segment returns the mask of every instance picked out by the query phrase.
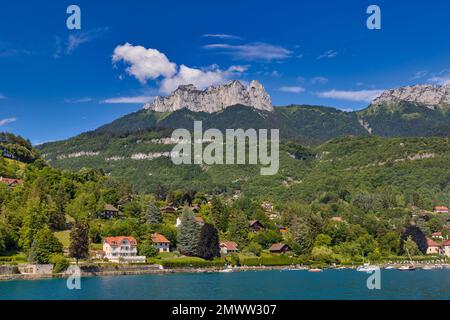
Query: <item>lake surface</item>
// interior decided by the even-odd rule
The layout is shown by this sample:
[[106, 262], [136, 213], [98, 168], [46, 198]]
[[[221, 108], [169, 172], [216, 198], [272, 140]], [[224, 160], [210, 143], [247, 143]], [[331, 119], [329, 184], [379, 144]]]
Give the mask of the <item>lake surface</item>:
[[313, 273], [305, 271], [253, 271], [226, 273], [161, 274], [161, 275], [115, 276], [81, 278], [81, 290], [67, 290], [66, 279], [59, 279], [24, 281], [0, 281], [0, 299], [4, 300], [17, 299], [86, 299], [90, 300], [113, 299], [148, 300], [167, 299], [175, 300], [180, 299], [196, 300], [207, 299], [229, 300], [234, 299], [285, 299], [290, 300], [313, 299], [450, 299], [450, 269], [439, 269], [408, 272], [401, 272], [397, 270], [381, 270], [381, 290], [368, 290], [366, 283], [370, 274], [353, 270], [326, 270], [320, 273]]

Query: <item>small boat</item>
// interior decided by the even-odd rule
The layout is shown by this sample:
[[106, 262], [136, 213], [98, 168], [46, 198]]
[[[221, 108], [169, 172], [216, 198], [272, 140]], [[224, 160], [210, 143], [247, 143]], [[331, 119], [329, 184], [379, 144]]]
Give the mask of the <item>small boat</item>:
[[389, 270], [394, 269], [396, 268], [393, 266], [389, 265], [385, 267], [385, 270]]
[[316, 272], [321, 272], [324, 270], [317, 268], [312, 268], [307, 270], [309, 271], [307, 272], [313, 272], [318, 273]]
[[233, 268], [229, 267], [226, 268], [221, 270], [219, 270], [219, 272], [224, 273], [228, 273], [233, 272]]
[[432, 270], [435, 268], [432, 266], [426, 266], [422, 267], [422, 270]]
[[359, 266], [357, 267], [356, 271], [361, 272], [370, 272], [375, 270], [379, 268], [376, 266], [371, 266], [367, 263], [363, 264], [365, 265]]
[[409, 266], [402, 266], [397, 269], [400, 271], [414, 271], [415, 269], [416, 268], [412, 265], [407, 265]]

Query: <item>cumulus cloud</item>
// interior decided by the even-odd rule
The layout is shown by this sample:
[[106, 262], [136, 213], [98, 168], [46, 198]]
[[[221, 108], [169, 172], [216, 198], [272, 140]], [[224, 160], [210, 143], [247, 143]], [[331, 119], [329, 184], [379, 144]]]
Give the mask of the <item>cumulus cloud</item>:
[[130, 65], [126, 70], [128, 74], [133, 76], [144, 84], [149, 79], [154, 80], [160, 77], [172, 77], [176, 72], [176, 64], [169, 61], [165, 54], [162, 53], [155, 49], [148, 49], [142, 46], [134, 46], [128, 43], [115, 48], [112, 60], [116, 63], [122, 60], [126, 63]]
[[14, 118], [3, 118], [5, 119], [0, 119], [0, 126], [3, 126], [14, 122], [18, 119]]
[[204, 49], [214, 50], [220, 53], [227, 54], [231, 56], [236, 59], [240, 59], [249, 61], [256, 60], [265, 61], [282, 60], [291, 57], [293, 52], [283, 47], [269, 44], [265, 43], [257, 42], [259, 43], [253, 43], [237, 45], [226, 44], [224, 43], [204, 45]]
[[284, 86], [279, 88], [279, 91], [290, 93], [300, 93], [306, 90], [303, 87], [299, 86]]
[[154, 98], [153, 96], [131, 96], [127, 97], [118, 97], [106, 99], [102, 101], [102, 103], [111, 104], [143, 104], [151, 102]]
[[160, 80], [160, 91], [167, 94], [173, 91], [180, 85], [192, 84], [201, 89], [214, 85], [225, 83], [232, 77], [234, 77], [247, 70], [249, 66], [234, 65], [225, 70], [221, 70], [218, 66], [214, 65], [206, 68], [194, 68], [184, 65], [178, 66], [167, 58], [164, 54], [157, 50], [140, 46], [136, 46], [126, 43], [115, 48], [112, 60], [115, 63], [122, 61], [129, 65], [125, 71], [131, 76], [133, 76], [144, 85], [149, 80]]
[[366, 90], [352, 91], [334, 90], [333, 90], [316, 93], [319, 97], [350, 101], [361, 102], [372, 102], [376, 98], [381, 95], [384, 90]]
[[325, 58], [333, 58], [337, 56], [338, 54], [338, 52], [334, 50], [329, 50], [324, 53], [318, 56], [317, 59], [318, 60]]

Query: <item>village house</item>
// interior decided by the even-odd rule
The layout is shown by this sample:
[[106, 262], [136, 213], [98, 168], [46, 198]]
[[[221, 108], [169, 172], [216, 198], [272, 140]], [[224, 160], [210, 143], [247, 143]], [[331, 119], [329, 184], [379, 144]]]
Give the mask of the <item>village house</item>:
[[274, 243], [269, 249], [270, 252], [273, 253], [285, 253], [291, 250], [289, 246], [283, 243]]
[[103, 244], [104, 257], [110, 261], [115, 262], [135, 262], [146, 263], [146, 256], [137, 256], [137, 241], [134, 237], [126, 236], [118, 236], [116, 237], [108, 237], [104, 239]]
[[433, 207], [433, 212], [438, 213], [449, 213], [449, 211], [448, 207], [444, 206], [437, 206]]
[[432, 233], [431, 237], [434, 239], [438, 239], [441, 240], [443, 239], [442, 232], [436, 232]]
[[0, 177], [0, 183], [7, 184], [9, 186], [14, 186], [18, 185], [23, 184], [23, 181], [19, 179], [8, 178]]
[[231, 253], [238, 252], [238, 246], [236, 242], [230, 241], [225, 241], [220, 243], [220, 250], [222, 254], [226, 254]]
[[443, 254], [448, 257], [450, 257], [450, 240], [447, 240], [442, 243], [442, 254]]
[[285, 234], [288, 230], [285, 226], [280, 226], [282, 225], [278, 226], [278, 229], [281, 234]]
[[[204, 225], [205, 223], [204, 219], [203, 218], [199, 216], [195, 216], [194, 218], [197, 223], [200, 227]], [[181, 219], [179, 216], [176, 220], [175, 227], [177, 228], [182, 225], [181, 221]]]
[[344, 222], [344, 219], [342, 217], [336, 216], [334, 217], [333, 218], [332, 216], [331, 221], [336, 222]]
[[117, 218], [120, 214], [119, 210], [112, 205], [110, 204], [106, 204], [105, 203], [103, 212], [101, 213], [101, 217], [106, 219]]
[[263, 202], [261, 206], [264, 210], [269, 211], [273, 211], [274, 209], [274, 208], [273, 204], [267, 201]]
[[164, 214], [171, 214], [176, 212], [177, 210], [178, 209], [172, 206], [164, 206], [160, 208], [160, 212]]
[[428, 238], [427, 239], [427, 249], [426, 254], [439, 255], [441, 252], [441, 248], [439, 244], [433, 240]]
[[43, 275], [51, 275], [53, 271], [53, 265], [51, 264], [19, 264], [18, 267], [19, 272], [22, 274]]
[[256, 232], [260, 231], [260, 230], [264, 229], [264, 225], [260, 222], [257, 220], [252, 220], [250, 221], [249, 222], [249, 227], [251, 231]]
[[170, 252], [170, 241], [163, 235], [158, 233], [154, 233], [151, 237], [151, 239], [156, 248], [158, 252]]

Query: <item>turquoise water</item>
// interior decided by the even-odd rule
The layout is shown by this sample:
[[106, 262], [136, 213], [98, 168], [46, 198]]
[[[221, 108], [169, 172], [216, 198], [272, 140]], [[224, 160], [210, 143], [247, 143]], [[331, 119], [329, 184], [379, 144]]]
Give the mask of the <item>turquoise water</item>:
[[127, 299], [136, 300], [159, 299], [217, 299], [221, 300], [236, 299], [285, 299], [289, 300], [306, 299], [450, 299], [450, 269], [407, 272], [401, 272], [397, 270], [381, 270], [381, 290], [367, 290], [366, 283], [369, 274], [352, 270], [329, 270], [319, 273], [312, 273], [305, 271], [255, 271], [224, 273], [209, 273], [121, 276], [81, 278], [81, 290], [68, 291], [65, 279], [40, 280], [32, 281], [8, 281], [0, 282], [0, 299]]

